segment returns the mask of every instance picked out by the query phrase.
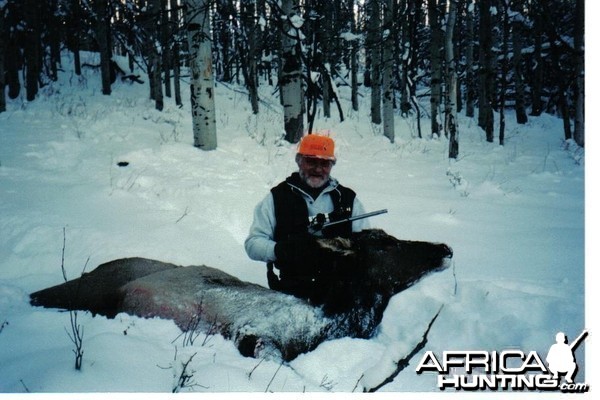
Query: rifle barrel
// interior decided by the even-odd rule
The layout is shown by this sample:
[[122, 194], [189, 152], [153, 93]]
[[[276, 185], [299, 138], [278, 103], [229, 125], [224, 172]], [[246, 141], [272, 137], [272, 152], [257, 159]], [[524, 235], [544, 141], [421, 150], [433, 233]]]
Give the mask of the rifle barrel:
[[584, 331], [573, 341], [572, 341], [570, 345], [569, 345], [572, 350], [575, 350], [576, 347], [578, 347], [582, 340], [586, 338], [588, 334], [588, 332], [585, 328]]
[[337, 221], [330, 222], [323, 224], [322, 228], [325, 228], [334, 225], [347, 222], [351, 222], [357, 220], [363, 219], [382, 214], [386, 213], [389, 211], [386, 209], [382, 209], [380, 210], [379, 210], [354, 216]]

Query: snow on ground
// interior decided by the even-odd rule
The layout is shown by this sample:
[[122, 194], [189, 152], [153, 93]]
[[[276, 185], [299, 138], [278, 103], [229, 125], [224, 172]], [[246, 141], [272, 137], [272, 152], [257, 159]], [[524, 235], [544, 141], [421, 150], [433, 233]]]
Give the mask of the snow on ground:
[[[369, 121], [365, 94], [360, 112], [353, 112], [344, 99], [345, 121], [340, 123], [337, 115], [316, 121], [317, 129], [330, 130], [336, 141], [338, 160], [332, 174], [357, 192], [368, 210], [387, 208], [390, 213], [372, 218], [371, 224], [401, 239], [445, 242], [454, 249], [454, 268], [429, 277], [391, 300], [378, 334], [370, 340], [344, 338], [328, 342], [287, 364], [241, 357], [231, 342], [218, 336], [199, 336], [193, 346], [186, 346], [178, 328], [170, 321], [120, 315], [113, 320], [78, 312], [78, 321], [84, 329], [83, 370], [75, 371], [68, 312], [30, 307], [27, 294], [62, 282], [61, 257], [64, 239], [66, 273], [69, 279], [115, 258], [139, 256], [185, 265], [204, 264], [221, 269], [244, 280], [266, 285], [265, 265], [249, 260], [243, 248], [255, 204], [277, 183], [295, 170], [295, 146], [281, 140], [282, 126], [277, 99], [271, 96], [272, 88], [263, 87], [260, 115], [252, 115], [246, 96], [238, 87], [216, 84], [218, 150], [205, 153], [193, 147], [189, 104], [179, 110], [169, 98], [162, 113], [154, 110], [145, 85], [116, 82], [111, 96], [102, 96], [98, 75], [87, 69], [81, 78], [70, 73], [71, 60], [67, 56], [60, 80], [44, 88], [36, 101], [12, 100], [0, 118], [0, 393], [172, 392], [187, 362], [192, 378], [180, 391], [219, 392], [359, 392], [384, 380], [393, 362], [405, 356], [419, 340], [434, 314], [444, 305], [430, 332], [426, 351], [518, 349], [546, 354], [559, 330], [574, 338], [586, 327], [584, 284], [584, 151], [562, 139], [561, 121], [547, 114], [530, 120], [526, 125], [517, 125], [509, 112], [505, 146], [487, 142], [475, 119], [460, 117], [460, 158], [449, 162], [446, 139], [417, 139], [415, 120], [396, 119], [396, 142], [392, 145]], [[381, 392], [439, 392], [436, 373], [414, 373], [423, 351]], [[576, 382], [589, 382], [583, 344], [576, 353], [580, 369]], [[430, 127], [422, 120], [424, 136]]]

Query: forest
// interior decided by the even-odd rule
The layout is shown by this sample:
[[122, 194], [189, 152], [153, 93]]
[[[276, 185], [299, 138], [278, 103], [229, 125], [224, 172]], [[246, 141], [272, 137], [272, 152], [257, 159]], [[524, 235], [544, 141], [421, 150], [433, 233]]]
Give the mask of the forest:
[[[384, 136], [394, 143], [394, 121], [399, 118], [430, 119], [431, 131], [423, 132], [418, 122], [418, 137], [445, 137], [449, 142], [449, 159], [459, 155], [459, 131], [456, 113], [476, 118], [488, 141], [504, 145], [506, 109], [519, 125], [544, 112], [561, 117], [565, 137], [584, 147], [584, 102], [585, 84], [584, 45], [584, 0], [342, 0], [333, 2], [317, 0], [0, 0], [0, 112], [6, 111], [6, 96], [35, 101], [39, 89], [56, 79], [61, 69], [61, 52], [72, 52], [76, 76], [85, 68], [100, 69], [102, 94], [109, 96], [116, 78], [146, 85], [156, 110], [162, 110], [165, 100], [182, 105], [180, 85], [190, 85], [195, 147], [210, 151], [218, 146], [214, 111], [214, 83], [234, 83], [245, 89], [254, 114], [262, 112], [257, 87], [267, 85], [279, 96], [282, 108], [282, 129], [288, 142], [296, 143], [305, 132], [311, 133], [316, 113], [343, 121], [344, 113], [336, 88], [342, 85], [351, 88], [351, 108], [359, 108], [358, 96], [370, 96], [370, 123], [380, 126]], [[80, 50], [100, 53], [100, 65], [81, 63]], [[115, 55], [128, 57], [129, 67], [114, 62]], [[143, 78], [132, 73], [134, 65], [147, 73]]]

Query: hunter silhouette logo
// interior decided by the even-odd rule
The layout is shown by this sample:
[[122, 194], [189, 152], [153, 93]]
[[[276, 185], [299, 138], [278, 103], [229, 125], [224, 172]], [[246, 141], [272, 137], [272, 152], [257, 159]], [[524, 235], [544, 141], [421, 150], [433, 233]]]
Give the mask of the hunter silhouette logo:
[[575, 341], [574, 341], [569, 345], [565, 334], [562, 332], [556, 333], [556, 343], [550, 347], [546, 360], [548, 364], [548, 368], [552, 373], [553, 379], [560, 379], [560, 375], [566, 374], [566, 382], [572, 384], [573, 380], [578, 368], [574, 354], [576, 347], [588, 336], [588, 331], [584, 330]]
[[[438, 373], [437, 385], [440, 390], [450, 389], [474, 391], [479, 390], [533, 390], [556, 391], [575, 393], [581, 393], [589, 391], [589, 385], [585, 383], [575, 383], [574, 379], [578, 369], [574, 353], [576, 349], [588, 335], [588, 331], [584, 330], [570, 345], [564, 332], [558, 332], [555, 337], [556, 343], [549, 348], [546, 358], [546, 365], [536, 351], [526, 353], [520, 350], [511, 349], [500, 351], [443, 351], [441, 357], [437, 357], [432, 351], [427, 351], [416, 368], [417, 375], [429, 371]], [[560, 382], [565, 375], [565, 382]]]

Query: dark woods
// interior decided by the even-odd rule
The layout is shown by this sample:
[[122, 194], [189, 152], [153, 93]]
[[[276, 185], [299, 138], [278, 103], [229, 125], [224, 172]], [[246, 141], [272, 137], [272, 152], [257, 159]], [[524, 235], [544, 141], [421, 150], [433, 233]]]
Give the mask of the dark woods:
[[[304, 131], [310, 131], [319, 107], [324, 116], [343, 119], [344, 101], [357, 111], [360, 97], [369, 93], [371, 123], [382, 125], [383, 135], [394, 141], [394, 118], [414, 118], [418, 121], [414, 137], [444, 136], [450, 138], [449, 157], [456, 158], [460, 149], [456, 113], [476, 118], [488, 141], [503, 144], [505, 118], [515, 118], [518, 123], [526, 123], [529, 117], [548, 112], [563, 118], [565, 137], [584, 146], [584, 0], [302, 0], [2, 0], [0, 10], [0, 112], [6, 110], [6, 98], [24, 97], [33, 102], [41, 88], [58, 79], [64, 60], [72, 60], [74, 75], [80, 75], [83, 68], [97, 68], [102, 92], [109, 96], [115, 79], [146, 83], [133, 70], [146, 72], [150, 97], [159, 111], [166, 100], [181, 105], [180, 82], [190, 83], [188, 22], [200, 15], [210, 26], [208, 33], [212, 51], [211, 73], [217, 82], [244, 85], [254, 113], [260, 113], [259, 86], [270, 86], [284, 107], [283, 124], [288, 142], [297, 142]], [[80, 63], [80, 51], [98, 52], [99, 63], [92, 65]], [[335, 86], [349, 86], [350, 98], [338, 98]], [[111, 63], [115, 56], [124, 56], [129, 63], [128, 68]], [[421, 132], [420, 119], [431, 119], [431, 132]], [[61, 60], [61, 54], [73, 54]]]

